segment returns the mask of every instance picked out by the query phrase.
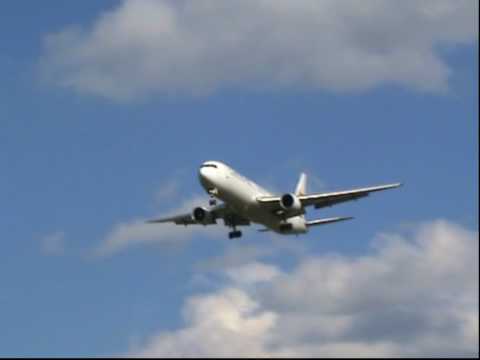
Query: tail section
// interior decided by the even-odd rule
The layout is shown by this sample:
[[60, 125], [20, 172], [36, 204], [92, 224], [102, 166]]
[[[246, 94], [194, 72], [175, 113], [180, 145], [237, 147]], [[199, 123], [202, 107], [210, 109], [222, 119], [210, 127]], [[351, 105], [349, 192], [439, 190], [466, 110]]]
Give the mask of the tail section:
[[295, 190], [295, 195], [306, 195], [307, 191], [306, 187], [307, 185], [307, 177], [305, 173], [301, 173]]
[[329, 218], [319, 219], [311, 221], [307, 221], [306, 224], [307, 227], [332, 223], [341, 221], [350, 220], [354, 218], [352, 217], [332, 217], [334, 218]]

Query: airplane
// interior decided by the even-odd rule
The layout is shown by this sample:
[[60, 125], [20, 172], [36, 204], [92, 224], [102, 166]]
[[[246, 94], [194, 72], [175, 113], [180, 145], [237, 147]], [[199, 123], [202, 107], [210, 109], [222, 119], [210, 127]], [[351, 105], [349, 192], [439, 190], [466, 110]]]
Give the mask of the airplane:
[[[311, 227], [353, 219], [353, 217], [335, 217], [312, 220], [305, 220], [306, 207], [312, 206], [317, 209], [365, 197], [371, 193], [399, 187], [402, 183], [397, 183], [342, 191], [307, 194], [307, 177], [305, 173], [301, 173], [294, 192], [281, 195], [274, 195], [257, 184], [243, 176], [227, 165], [219, 161], [206, 161], [200, 167], [198, 173], [199, 179], [202, 186], [210, 196], [209, 207], [197, 207], [190, 213], [158, 219], [148, 220], [147, 223], [174, 223], [178, 225], [209, 225], [216, 224], [218, 219], [223, 219], [225, 226], [233, 228], [229, 235], [230, 239], [242, 237], [242, 232], [237, 230], [237, 226], [249, 226], [252, 222], [266, 226], [258, 231], [271, 231], [281, 234], [303, 234], [308, 232]], [[217, 199], [224, 202], [217, 205]]]

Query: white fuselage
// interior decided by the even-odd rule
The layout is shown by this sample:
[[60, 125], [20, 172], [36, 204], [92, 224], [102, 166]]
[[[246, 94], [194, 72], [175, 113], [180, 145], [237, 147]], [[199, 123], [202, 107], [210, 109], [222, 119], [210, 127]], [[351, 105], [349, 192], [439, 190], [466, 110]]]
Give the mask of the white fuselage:
[[[303, 215], [290, 217], [283, 219], [274, 213], [269, 211], [260, 205], [256, 199], [261, 196], [271, 196], [272, 194], [252, 181], [239, 174], [227, 165], [217, 161], [207, 161], [199, 168], [199, 178], [202, 185], [208, 193], [224, 202], [236, 212], [252, 222], [261, 224], [272, 230], [283, 234], [288, 233], [298, 234], [307, 232], [307, 226]], [[282, 224], [292, 224], [292, 230], [286, 231], [281, 229]]]

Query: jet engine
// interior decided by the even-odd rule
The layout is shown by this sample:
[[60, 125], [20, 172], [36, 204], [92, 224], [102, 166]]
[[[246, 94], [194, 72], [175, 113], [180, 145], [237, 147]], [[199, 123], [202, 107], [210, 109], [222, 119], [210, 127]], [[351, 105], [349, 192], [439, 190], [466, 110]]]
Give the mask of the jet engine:
[[285, 234], [300, 234], [305, 233], [308, 231], [306, 222], [303, 216], [296, 216], [288, 219], [284, 222], [279, 225], [279, 229], [280, 233]]
[[212, 224], [216, 223], [216, 222], [211, 212], [206, 209], [202, 207], [196, 207], [193, 211], [193, 217], [195, 221], [203, 225]]
[[289, 213], [301, 213], [302, 211], [302, 206], [300, 201], [296, 195], [289, 193], [282, 195], [280, 202], [281, 207]]

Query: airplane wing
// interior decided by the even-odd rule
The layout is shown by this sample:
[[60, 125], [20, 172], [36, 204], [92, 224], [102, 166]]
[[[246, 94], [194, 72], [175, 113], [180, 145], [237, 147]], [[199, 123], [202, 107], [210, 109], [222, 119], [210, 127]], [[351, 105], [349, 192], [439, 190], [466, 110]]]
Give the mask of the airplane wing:
[[234, 211], [224, 204], [221, 204], [206, 210], [210, 212], [212, 216], [211, 222], [205, 223], [197, 222], [193, 216], [191, 212], [189, 213], [156, 219], [146, 221], [146, 223], [174, 223], [178, 225], [191, 225], [198, 224], [205, 225], [216, 224], [216, 219], [223, 219], [226, 226], [233, 226], [250, 225], [250, 221], [234, 212]]
[[193, 217], [191, 213], [187, 213], [187, 214], [178, 215], [174, 216], [156, 219], [154, 219], [146, 221], [146, 223], [166, 223], [170, 222], [174, 223], [178, 225], [185, 225], [198, 224]]
[[[303, 195], [297, 196], [303, 207], [312, 206], [312, 205], [316, 208], [320, 208], [330, 206], [347, 201], [356, 200], [368, 196], [370, 193], [395, 188], [401, 186], [401, 183], [394, 183], [385, 185], [370, 187], [334, 192]], [[271, 206], [273, 211], [281, 210], [280, 203], [282, 197], [276, 196], [272, 197], [261, 197], [257, 198], [257, 202]]]

